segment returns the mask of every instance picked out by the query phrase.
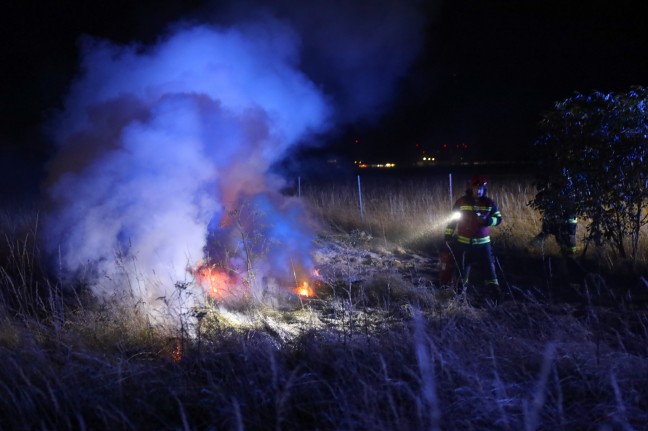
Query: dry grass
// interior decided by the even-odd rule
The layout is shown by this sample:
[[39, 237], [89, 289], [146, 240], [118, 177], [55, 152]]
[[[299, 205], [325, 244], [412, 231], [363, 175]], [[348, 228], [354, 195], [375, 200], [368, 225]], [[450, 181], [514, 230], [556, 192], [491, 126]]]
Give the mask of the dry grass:
[[[369, 231], [372, 235], [407, 244], [425, 239], [441, 239], [452, 206], [447, 178], [436, 178], [414, 178], [407, 180], [368, 181], [362, 188], [363, 216], [360, 212], [357, 184], [350, 182], [345, 184], [315, 185], [309, 188], [304, 186], [303, 197], [309, 207], [318, 218], [325, 220], [332, 226], [348, 230], [352, 228], [361, 228]], [[526, 204], [534, 197], [533, 183], [529, 180], [521, 182], [510, 182], [493, 186], [490, 194], [498, 203], [506, 221], [499, 229], [492, 229], [493, 236], [517, 245], [522, 245], [539, 232], [541, 223], [539, 215]], [[462, 188], [456, 185], [457, 181], [453, 181], [453, 202], [463, 193]]]
[[[16, 218], [3, 213], [0, 284], [0, 415], [3, 429], [84, 429], [163, 430], [170, 429], [381, 430], [639, 430], [648, 422], [648, 317], [644, 309], [621, 302], [599, 307], [591, 302], [550, 302], [530, 294], [499, 306], [474, 307], [464, 299], [404, 275], [408, 268], [398, 268], [401, 256], [387, 256], [385, 268], [366, 275], [377, 259], [368, 249], [368, 238], [358, 238], [358, 229], [371, 232], [380, 243], [425, 244], [441, 235], [436, 229], [450, 204], [443, 185], [408, 184], [375, 190], [365, 186], [365, 220], [359, 221], [352, 187], [305, 194], [312, 210], [336, 228], [335, 238], [348, 249], [339, 255], [348, 272], [329, 274], [318, 288], [319, 298], [271, 307], [249, 303], [234, 310], [211, 305], [198, 318], [188, 317], [184, 324], [194, 326], [195, 334], [189, 337], [184, 328], [162, 328], [151, 323], [137, 306], [93, 298], [70, 286], [62, 286], [40, 268], [35, 211]], [[525, 205], [531, 188], [513, 184], [492, 189], [511, 229], [502, 228], [495, 238], [511, 249], [522, 249], [536, 232], [538, 219]]]
[[[417, 248], [441, 242], [452, 204], [450, 198], [448, 177], [441, 176], [417, 177], [403, 179], [386, 177], [370, 178], [361, 181], [362, 205], [362, 215], [357, 182], [352, 181], [324, 184], [302, 185], [302, 198], [315, 217], [326, 222], [329, 227], [339, 231], [350, 232], [355, 229], [365, 230], [373, 236]], [[543, 249], [529, 247], [529, 241], [541, 231], [541, 215], [528, 205], [536, 193], [532, 177], [506, 176], [495, 177], [488, 193], [498, 204], [504, 218], [503, 224], [490, 230], [494, 241], [501, 249], [523, 251], [527, 253], [557, 255], [560, 250], [554, 240], [546, 241]], [[597, 249], [586, 241], [587, 220], [581, 220], [577, 237], [577, 246], [580, 252], [587, 251], [588, 258], [596, 255], [610, 269], [619, 264], [615, 251], [609, 248]], [[638, 261], [648, 263], [648, 225], [641, 230]], [[453, 181], [453, 201], [465, 192], [462, 186], [467, 178], [455, 177]]]

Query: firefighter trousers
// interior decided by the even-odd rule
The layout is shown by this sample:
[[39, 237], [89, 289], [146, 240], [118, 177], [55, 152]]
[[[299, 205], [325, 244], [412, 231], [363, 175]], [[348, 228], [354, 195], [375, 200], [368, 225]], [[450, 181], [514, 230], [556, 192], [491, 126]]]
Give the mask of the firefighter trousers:
[[498, 285], [498, 282], [491, 243], [477, 244], [470, 245], [466, 244], [456, 243], [453, 247], [458, 258], [462, 278], [466, 284], [469, 280], [469, 276], [473, 266], [480, 266], [484, 273], [484, 278], [483, 282], [487, 285], [491, 284]]

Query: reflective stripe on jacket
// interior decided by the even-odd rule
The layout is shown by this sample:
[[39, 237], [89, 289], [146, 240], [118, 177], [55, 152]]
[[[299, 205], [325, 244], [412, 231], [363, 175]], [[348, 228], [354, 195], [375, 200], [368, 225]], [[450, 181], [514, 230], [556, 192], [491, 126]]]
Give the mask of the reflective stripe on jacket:
[[452, 220], [447, 226], [445, 232], [445, 236], [456, 236], [457, 241], [462, 244], [477, 245], [490, 243], [489, 228], [500, 224], [502, 220], [502, 216], [495, 202], [488, 197], [484, 196], [479, 198], [475, 198], [470, 195], [465, 195], [457, 200], [453, 207], [453, 212], [459, 211], [461, 215], [458, 220]]

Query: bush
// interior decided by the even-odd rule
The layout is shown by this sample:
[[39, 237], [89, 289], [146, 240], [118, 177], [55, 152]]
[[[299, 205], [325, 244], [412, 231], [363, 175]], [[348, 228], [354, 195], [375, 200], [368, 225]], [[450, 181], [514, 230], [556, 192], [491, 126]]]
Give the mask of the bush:
[[632, 261], [636, 260], [639, 247], [640, 228], [648, 222], [648, 215], [645, 210], [648, 199], [648, 175], [645, 166], [648, 161], [648, 91], [642, 87], [636, 87], [625, 93], [607, 94], [596, 91], [586, 95], [579, 93], [556, 104], [554, 110], [545, 115], [540, 125], [540, 136], [536, 142], [540, 155], [542, 177], [539, 186], [548, 192], [550, 184], [558, 184], [550, 192], [551, 196], [533, 200], [533, 205], [540, 210], [550, 211], [557, 202], [564, 201], [565, 187], [569, 188], [570, 199], [568, 204], [574, 204], [577, 213], [589, 219], [588, 240], [594, 240], [597, 244], [610, 243], [622, 258], [627, 258], [626, 246], [630, 242]]

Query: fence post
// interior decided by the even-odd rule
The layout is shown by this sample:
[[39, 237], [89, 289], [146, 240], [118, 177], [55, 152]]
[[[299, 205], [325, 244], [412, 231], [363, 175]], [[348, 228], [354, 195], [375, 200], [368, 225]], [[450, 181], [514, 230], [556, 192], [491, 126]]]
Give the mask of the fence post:
[[449, 191], [450, 203], [451, 209], [454, 204], [453, 199], [453, 192], [452, 177], [452, 173], [449, 173]]
[[364, 219], [363, 209], [362, 196], [361, 186], [360, 175], [357, 176], [358, 189], [359, 199], [360, 213], [361, 221], [365, 220]]

